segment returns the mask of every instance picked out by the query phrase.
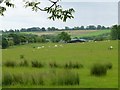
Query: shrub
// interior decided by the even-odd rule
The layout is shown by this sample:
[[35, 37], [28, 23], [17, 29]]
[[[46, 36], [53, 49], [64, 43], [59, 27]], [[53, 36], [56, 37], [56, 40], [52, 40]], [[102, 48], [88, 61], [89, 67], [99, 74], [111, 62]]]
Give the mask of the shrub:
[[100, 76], [106, 75], [107, 73], [107, 69], [105, 65], [97, 63], [96, 65], [95, 63], [91, 69], [91, 75]]
[[22, 66], [29, 66], [29, 64], [27, 60], [22, 60], [24, 61], [21, 61], [19, 65]]
[[7, 61], [3, 64], [7, 67], [13, 67], [17, 66], [16, 62], [12, 61]]
[[36, 61], [32, 61], [32, 63], [31, 61], [32, 67], [40, 67], [38, 68], [43, 67], [44, 67], [44, 64], [40, 62]]
[[109, 63], [105, 64], [106, 68], [108, 69], [112, 69], [112, 63]]

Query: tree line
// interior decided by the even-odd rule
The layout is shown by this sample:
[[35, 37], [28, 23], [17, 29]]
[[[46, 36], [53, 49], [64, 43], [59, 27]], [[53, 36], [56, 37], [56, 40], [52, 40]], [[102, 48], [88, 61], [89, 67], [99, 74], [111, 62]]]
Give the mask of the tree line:
[[[0, 37], [2, 41], [2, 43], [1, 42], [0, 44], [2, 44], [2, 47], [4, 49], [10, 47], [8, 46], [21, 45], [31, 43], [42, 43], [51, 42], [56, 43], [61, 42], [66, 43], [70, 41], [71, 40], [71, 36], [66, 32], [62, 32], [57, 35], [44, 35], [40, 36], [32, 34], [28, 34], [20, 33], [12, 32], [14, 33], [3, 33], [2, 37]], [[111, 38], [108, 39], [116, 40], [120, 40], [120, 25], [114, 25], [113, 27], [112, 25], [110, 36]], [[94, 38], [91, 37], [88, 38], [90, 41], [91, 39], [92, 38], [92, 40], [95, 40], [96, 37], [96, 40], [101, 41], [99, 40], [104, 40], [105, 35], [100, 35], [102, 36], [93, 37]]]
[[31, 34], [27, 34], [15, 33], [11, 33], [3, 34], [1, 38], [3, 39], [1, 39], [2, 41], [2, 49], [8, 48], [10, 46], [18, 45], [22, 45], [30, 43], [41, 43], [54, 42], [52, 43], [57, 42], [69, 42], [67, 41], [71, 40], [70, 35], [67, 34], [69, 33], [63, 32], [59, 33], [61, 34], [55, 35], [44, 35], [40, 36]]
[[71, 28], [66, 26], [65, 28], [61, 29], [59, 29], [55, 27], [50, 27], [46, 28], [44, 27], [40, 28], [38, 27], [24, 28], [19, 29], [21, 30], [17, 29], [13, 30], [14, 29], [7, 30], [3, 31], [5, 30], [2, 30], [3, 34], [5, 32], [35, 32], [48, 31], [58, 31], [71, 30], [106, 30], [111, 28], [109, 27], [102, 26], [100, 25], [96, 26], [92, 25], [87, 26], [85, 27], [86, 26], [82, 26], [78, 27], [80, 26]]

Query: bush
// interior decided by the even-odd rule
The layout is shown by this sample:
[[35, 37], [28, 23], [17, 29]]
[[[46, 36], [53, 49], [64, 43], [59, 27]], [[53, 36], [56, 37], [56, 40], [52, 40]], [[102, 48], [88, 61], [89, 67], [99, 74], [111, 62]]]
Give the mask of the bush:
[[27, 60], [22, 60], [24, 61], [21, 61], [19, 65], [22, 66], [29, 66], [29, 64]]
[[40, 62], [36, 61], [32, 61], [32, 63], [31, 61], [32, 67], [40, 67], [38, 68], [43, 67], [44, 67], [44, 64]]
[[105, 64], [106, 68], [108, 69], [112, 69], [112, 63], [109, 63]]
[[106, 75], [107, 73], [107, 69], [105, 65], [97, 63], [96, 65], [95, 63], [91, 69], [91, 75], [100, 76]]
[[77, 69], [82, 68], [83, 68], [83, 65], [76, 62], [77, 63], [68, 62], [70, 63], [66, 63], [64, 67], [67, 68], [71, 68], [69, 69], [74, 68], [79, 68]]
[[17, 66], [16, 62], [12, 61], [8, 61], [3, 64], [7, 67], [13, 67]]

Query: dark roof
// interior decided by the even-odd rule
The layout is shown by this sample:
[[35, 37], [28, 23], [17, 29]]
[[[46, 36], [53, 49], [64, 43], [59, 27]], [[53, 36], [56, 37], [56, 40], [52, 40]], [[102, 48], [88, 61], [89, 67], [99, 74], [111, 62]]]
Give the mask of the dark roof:
[[84, 39], [70, 39], [72, 40], [67, 43], [73, 43], [82, 42], [86, 42], [86, 40]]

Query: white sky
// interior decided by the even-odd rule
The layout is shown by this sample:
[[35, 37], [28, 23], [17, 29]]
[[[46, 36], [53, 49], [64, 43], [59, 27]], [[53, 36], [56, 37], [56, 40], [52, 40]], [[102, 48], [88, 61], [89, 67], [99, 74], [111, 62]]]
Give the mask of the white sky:
[[[75, 11], [74, 16], [75, 18], [70, 20], [69, 18], [67, 21], [68, 22], [57, 21], [59, 20], [54, 21], [47, 19], [48, 16], [49, 15], [44, 12], [38, 11], [39, 12], [34, 12], [29, 8], [25, 9], [23, 6], [22, 0], [15, 0], [13, 0], [17, 2], [13, 2], [18, 5], [14, 8], [15, 9], [10, 8], [5, 12], [5, 16], [0, 16], [0, 30], [17, 29], [33, 27], [51, 27], [53, 26], [59, 28], [64, 28], [66, 26], [71, 27], [85, 25], [85, 26], [90, 25], [96, 25], [100, 24], [101, 25], [110, 26], [118, 23], [118, 0], [83, 0], [74, 0], [74, 3], [73, 0], [62, 0], [62, 2], [60, 3], [65, 9], [68, 8], [74, 8], [76, 12]], [[50, 5], [50, 3], [46, 2], [48, 0], [44, 0], [44, 2], [41, 2], [41, 7], [45, 6], [46, 5]]]

